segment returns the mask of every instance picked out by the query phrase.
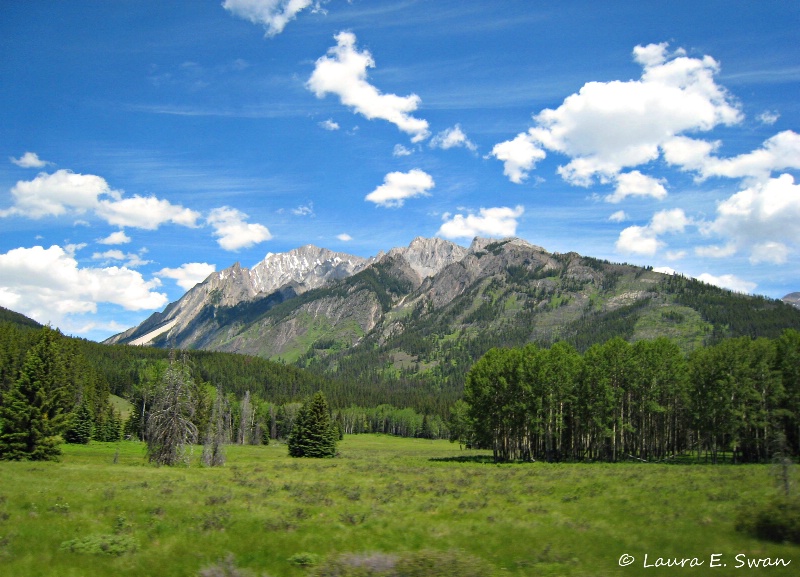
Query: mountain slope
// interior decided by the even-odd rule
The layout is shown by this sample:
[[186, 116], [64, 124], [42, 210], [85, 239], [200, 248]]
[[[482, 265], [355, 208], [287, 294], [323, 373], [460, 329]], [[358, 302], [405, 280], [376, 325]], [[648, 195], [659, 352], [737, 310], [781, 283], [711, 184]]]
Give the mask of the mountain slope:
[[[549, 343], [565, 339], [580, 350], [618, 335], [629, 340], [669, 336], [687, 351], [727, 336], [776, 336], [785, 328], [800, 328], [800, 310], [779, 301], [736, 294], [685, 277], [664, 275], [645, 268], [606, 262], [572, 253], [556, 255], [520, 239], [490, 240], [476, 238], [468, 249], [443, 240], [421, 238], [369, 260], [351, 261], [347, 267], [314, 266], [335, 273], [314, 274], [315, 287], [302, 274], [294, 277], [284, 264], [270, 269], [280, 279], [268, 285], [263, 272], [258, 286], [270, 286], [273, 292], [256, 291], [252, 273], [236, 266], [211, 277], [139, 327], [115, 338], [117, 342], [135, 342], [152, 334], [152, 345], [246, 353], [284, 361], [361, 384], [394, 382], [396, 387], [419, 388], [420, 394], [457, 392], [470, 365], [492, 346], [515, 346], [530, 342]], [[274, 262], [297, 262], [282, 257]], [[192, 311], [183, 317], [175, 311]]]
[[182, 348], [208, 348], [210, 332], [214, 332], [226, 319], [215, 319], [217, 309], [240, 311], [236, 316], [252, 314], [256, 311], [338, 279], [345, 278], [368, 264], [367, 260], [354, 256], [308, 245], [285, 253], [268, 255], [251, 269], [244, 268], [238, 263], [222, 271], [213, 273], [204, 281], [191, 289], [179, 300], [169, 305], [163, 312], [154, 314], [138, 326], [105, 340], [105, 344], [124, 343], [138, 345], [166, 343]]

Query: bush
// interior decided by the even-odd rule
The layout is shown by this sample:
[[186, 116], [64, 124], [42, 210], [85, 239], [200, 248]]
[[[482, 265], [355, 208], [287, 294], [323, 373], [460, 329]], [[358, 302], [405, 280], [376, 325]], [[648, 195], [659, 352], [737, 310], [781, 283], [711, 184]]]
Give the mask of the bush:
[[749, 534], [757, 538], [781, 543], [786, 542], [800, 544], [800, 500], [783, 497], [774, 499], [766, 504], [752, 505], [741, 510], [737, 518], [736, 529]]
[[138, 544], [135, 539], [127, 535], [109, 534], [101, 534], [97, 535], [93, 535], [83, 538], [66, 541], [62, 543], [60, 549], [66, 551], [77, 553], [96, 554], [118, 556], [135, 552], [138, 548]]

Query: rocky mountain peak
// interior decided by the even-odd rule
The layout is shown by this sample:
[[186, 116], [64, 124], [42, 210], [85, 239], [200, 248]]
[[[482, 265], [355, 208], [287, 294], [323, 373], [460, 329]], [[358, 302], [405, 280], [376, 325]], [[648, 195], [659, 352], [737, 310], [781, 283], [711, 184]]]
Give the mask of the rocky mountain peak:
[[430, 238], [416, 237], [406, 248], [395, 248], [389, 251], [389, 256], [401, 256], [419, 276], [421, 280], [435, 275], [448, 266], [463, 259], [469, 250], [452, 242], [439, 238]]
[[782, 301], [796, 307], [800, 308], [800, 292], [794, 292], [789, 294], [788, 294], [782, 298]]
[[359, 256], [336, 252], [309, 244], [283, 253], [270, 253], [249, 272], [254, 286], [261, 292], [270, 293], [285, 285], [293, 282], [306, 289], [316, 288], [329, 281], [347, 277], [362, 269], [367, 261]]

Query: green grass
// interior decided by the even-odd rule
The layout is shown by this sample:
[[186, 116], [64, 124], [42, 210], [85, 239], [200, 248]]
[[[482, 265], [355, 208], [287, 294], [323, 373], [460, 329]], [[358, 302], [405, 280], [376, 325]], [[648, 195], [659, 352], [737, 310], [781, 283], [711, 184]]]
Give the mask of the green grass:
[[[274, 577], [312, 575], [314, 570], [297, 559], [326, 560], [343, 553], [467, 552], [488, 562], [499, 575], [750, 575], [753, 570], [736, 570], [735, 554], [791, 560], [789, 567], [759, 569], [772, 575], [795, 575], [800, 564], [800, 547], [759, 541], [735, 530], [737, 512], [743, 504], [770, 498], [774, 493], [770, 466], [618, 464], [490, 464], [487, 452], [463, 451], [448, 442], [366, 435], [346, 437], [335, 460], [290, 459], [285, 445], [253, 447], [229, 446], [226, 467], [201, 468], [198, 448], [189, 467], [156, 468], [145, 463], [143, 445], [137, 443], [65, 445], [61, 463], [0, 462], [0, 566], [3, 574], [19, 576], [192, 576], [232, 554], [237, 566]], [[644, 568], [644, 554], [652, 565], [655, 558], [698, 557], [705, 565], [699, 568]], [[637, 558], [632, 566], [620, 567], [617, 560], [625, 553]], [[711, 556], [717, 552], [728, 567], [709, 568]]]

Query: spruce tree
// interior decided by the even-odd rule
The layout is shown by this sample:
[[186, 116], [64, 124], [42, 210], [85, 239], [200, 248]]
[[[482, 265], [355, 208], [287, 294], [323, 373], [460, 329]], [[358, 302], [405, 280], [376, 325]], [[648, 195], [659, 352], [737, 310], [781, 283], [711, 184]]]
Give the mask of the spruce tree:
[[327, 402], [323, 393], [319, 390], [310, 400], [303, 404], [295, 420], [294, 427], [288, 440], [289, 454], [294, 457], [307, 457], [322, 458], [335, 456], [336, 452], [337, 433], [331, 418]]
[[59, 444], [64, 441], [61, 436], [68, 423], [66, 406], [67, 390], [63, 360], [59, 346], [60, 333], [45, 326], [38, 341], [27, 353], [20, 375], [13, 388], [4, 394], [0, 408], [0, 460], [57, 460], [60, 454]]
[[88, 444], [92, 438], [94, 426], [92, 411], [85, 399], [75, 412], [72, 419], [71, 424], [65, 435], [65, 439], [67, 443], [78, 444]]

